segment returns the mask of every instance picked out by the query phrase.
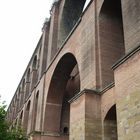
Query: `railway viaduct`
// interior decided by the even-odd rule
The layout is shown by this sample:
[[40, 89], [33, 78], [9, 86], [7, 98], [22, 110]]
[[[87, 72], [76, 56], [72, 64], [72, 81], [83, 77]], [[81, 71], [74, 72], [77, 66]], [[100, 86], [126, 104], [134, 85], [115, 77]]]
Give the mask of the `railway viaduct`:
[[42, 34], [39, 40], [36, 48], [23, 75], [7, 111], [7, 118], [11, 125], [22, 125], [31, 140], [138, 140], [140, 136], [140, 45], [140, 0], [91, 0], [87, 2], [86, 0], [58, 0], [53, 3], [51, 10], [51, 15], [50, 19], [45, 21], [42, 30]]

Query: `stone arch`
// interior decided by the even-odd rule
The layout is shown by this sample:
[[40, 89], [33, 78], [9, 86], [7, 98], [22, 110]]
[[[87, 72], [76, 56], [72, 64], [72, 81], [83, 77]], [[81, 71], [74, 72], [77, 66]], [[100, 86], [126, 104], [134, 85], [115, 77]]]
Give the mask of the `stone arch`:
[[32, 78], [31, 83], [32, 81], [31, 86], [31, 90], [32, 90], [37, 82], [38, 78], [38, 59], [37, 55], [35, 55], [33, 60], [32, 67]]
[[37, 58], [38, 60], [37, 55], [35, 55], [33, 60], [32, 69], [37, 69]]
[[20, 110], [21, 106], [20, 101], [21, 103], [21, 88], [19, 86], [18, 93], [18, 106], [17, 104], [18, 112]]
[[106, 115], [104, 119], [104, 123], [103, 121], [104, 125], [104, 140], [110, 140], [108, 139], [113, 140], [118, 140], [117, 131], [117, 118], [116, 109], [116, 105], [113, 105], [109, 110]]
[[67, 53], [60, 59], [54, 71], [49, 88], [48, 94], [46, 102], [45, 118], [44, 125], [44, 131], [49, 131], [53, 133], [62, 133], [60, 134], [65, 135], [67, 134], [67, 138], [65, 139], [69, 139], [68, 134], [69, 128], [70, 110], [70, 106], [68, 102], [75, 94], [79, 93], [80, 89], [80, 78], [78, 66], [77, 61], [73, 54], [69, 53]]
[[22, 126], [23, 116], [23, 110], [22, 110], [19, 117], [18, 125], [21, 126]]
[[14, 124], [15, 128], [17, 128], [18, 124], [18, 119], [17, 117]]
[[31, 101], [29, 100], [26, 106], [24, 116], [24, 128], [27, 133], [29, 119], [29, 115], [31, 103]]
[[16, 93], [15, 96], [15, 101], [16, 107], [16, 111], [15, 112], [17, 116], [18, 110], [19, 101], [18, 97], [18, 93]]
[[12, 102], [12, 106], [11, 104], [12, 108], [12, 122], [14, 120], [15, 116], [15, 102], [13, 98]]
[[27, 100], [28, 95], [29, 97], [30, 92], [31, 78], [31, 71], [29, 67], [27, 72], [26, 79], [26, 93], [25, 97]]
[[63, 8], [60, 13], [60, 19], [58, 37], [58, 43], [60, 48], [61, 45], [67, 37], [70, 32], [75, 25], [78, 20], [80, 17], [83, 11], [84, 7], [84, 5], [87, 3], [85, 2], [90, 0], [64, 0], [64, 3]]
[[30, 80], [31, 76], [30, 67], [27, 72], [27, 76], [26, 81], [29, 82], [30, 82], [31, 78]]
[[22, 106], [25, 100], [25, 80], [24, 78], [21, 84], [20, 93], [20, 108]]
[[111, 68], [113, 64], [123, 56], [125, 52], [124, 42], [123, 23], [122, 15], [121, 0], [114, 0], [116, 1], [108, 0], [104, 0], [99, 15], [99, 33], [100, 55], [101, 79], [101, 87], [103, 88], [112, 82], [114, 82], [114, 74]]
[[37, 120], [37, 116], [38, 112], [37, 114], [38, 110], [37, 111], [38, 107], [38, 102], [39, 96], [39, 92], [38, 90], [35, 96], [35, 98], [34, 102], [35, 100], [34, 105], [34, 118], [33, 127], [33, 131], [35, 131], [36, 124]]

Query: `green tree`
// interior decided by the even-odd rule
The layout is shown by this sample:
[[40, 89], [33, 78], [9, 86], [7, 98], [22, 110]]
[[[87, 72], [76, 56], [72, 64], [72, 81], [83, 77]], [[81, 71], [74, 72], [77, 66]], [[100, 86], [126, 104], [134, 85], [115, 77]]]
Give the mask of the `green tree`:
[[13, 129], [8, 129], [10, 128], [10, 124], [6, 121], [5, 116], [6, 118], [6, 107], [5, 102], [2, 102], [1, 99], [1, 95], [0, 97], [0, 140], [27, 140], [27, 138], [25, 132], [21, 126], [15, 126], [11, 128]]

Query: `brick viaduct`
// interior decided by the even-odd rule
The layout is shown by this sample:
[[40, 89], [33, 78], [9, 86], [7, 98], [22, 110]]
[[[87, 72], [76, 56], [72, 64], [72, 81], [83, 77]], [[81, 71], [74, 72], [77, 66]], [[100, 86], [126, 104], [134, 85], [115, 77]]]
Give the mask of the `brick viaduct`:
[[46, 20], [42, 29], [42, 34], [35, 50], [15, 93], [7, 111], [7, 118], [11, 125], [22, 125], [32, 140], [138, 140], [140, 136], [140, 51], [140, 0], [90, 0], [85, 8], [86, 0], [58, 0], [53, 3], [51, 10], [51, 16], [49, 20]]

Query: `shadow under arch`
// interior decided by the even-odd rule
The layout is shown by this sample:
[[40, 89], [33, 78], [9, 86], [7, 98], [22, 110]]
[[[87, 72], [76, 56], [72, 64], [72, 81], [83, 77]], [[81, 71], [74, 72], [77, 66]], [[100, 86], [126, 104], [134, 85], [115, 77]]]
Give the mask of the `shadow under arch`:
[[110, 140], [108, 139], [113, 140], [118, 140], [117, 129], [117, 118], [116, 109], [116, 105], [113, 105], [109, 110], [106, 115], [104, 119], [104, 140]]
[[44, 131], [47, 132], [58, 133], [62, 135], [67, 135], [68, 138], [69, 128], [70, 110], [70, 106], [68, 102], [69, 99], [71, 98], [80, 91], [80, 77], [79, 73], [78, 66], [76, 59], [73, 54], [69, 53], [67, 53], [61, 58], [56, 67], [53, 74], [50, 85], [46, 102], [45, 116], [44, 127]]
[[114, 63], [122, 57], [125, 53], [124, 35], [123, 22], [122, 15], [121, 0], [104, 0], [99, 14], [99, 32], [100, 56], [101, 72], [101, 88], [103, 88], [110, 84], [110, 83], [114, 82], [114, 73], [111, 68]]
[[83, 11], [84, 5], [86, 4], [86, 0], [65, 0], [64, 3], [60, 19], [60, 26], [59, 24], [60, 28], [59, 26], [60, 29], [58, 41], [60, 47], [61, 45], [67, 37], [70, 32], [75, 25], [78, 20], [80, 17]]
[[29, 100], [26, 106], [26, 108], [24, 114], [24, 125], [23, 123], [24, 127], [24, 128], [27, 134], [28, 130], [29, 118], [30, 107], [31, 105], [31, 100]]

